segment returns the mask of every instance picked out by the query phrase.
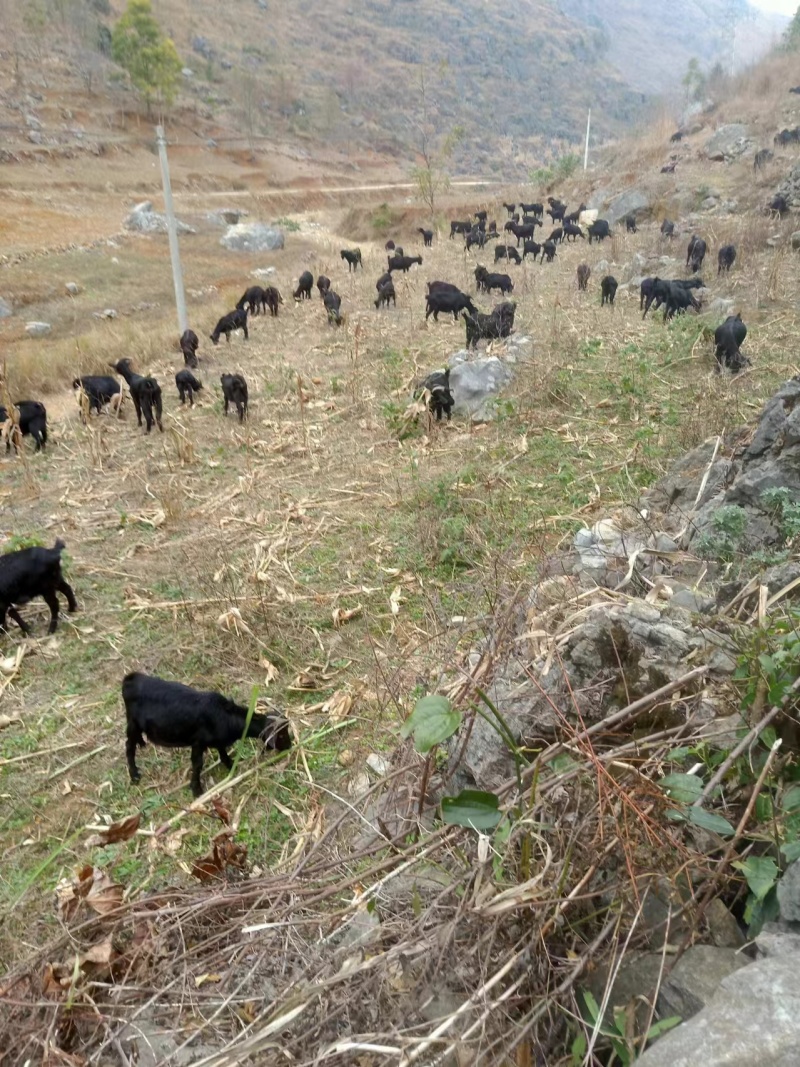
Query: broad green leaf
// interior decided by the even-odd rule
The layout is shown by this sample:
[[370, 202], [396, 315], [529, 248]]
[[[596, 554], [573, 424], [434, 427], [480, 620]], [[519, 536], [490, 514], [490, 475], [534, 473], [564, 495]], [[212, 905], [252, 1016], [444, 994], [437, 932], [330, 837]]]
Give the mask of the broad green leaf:
[[592, 1023], [596, 1023], [600, 1015], [600, 1011], [599, 1006], [593, 994], [588, 990], [584, 990], [583, 993], [584, 1002], [589, 1013], [589, 1017]]
[[680, 809], [668, 809], [665, 814], [667, 819], [674, 822], [687, 822], [687, 816], [685, 807]]
[[714, 813], [707, 811], [701, 807], [689, 807], [686, 813], [687, 820], [691, 823], [701, 828], [718, 834], [721, 836], [728, 836], [733, 835], [735, 831], [730, 822], [723, 817]]
[[581, 1067], [584, 1058], [588, 1047], [587, 1040], [585, 1035], [582, 1031], [576, 1037], [572, 1043], [571, 1050], [571, 1054], [573, 1067]]
[[750, 939], [757, 937], [765, 923], [777, 921], [780, 912], [776, 887], [772, 887], [767, 893], [763, 900], [756, 900], [752, 894], [748, 896], [747, 904], [745, 909], [744, 918], [748, 924], [747, 935]]
[[800, 807], [800, 785], [795, 785], [785, 791], [782, 797], [781, 804], [783, 810], [787, 812], [797, 811]]
[[782, 845], [780, 850], [788, 864], [800, 858], [800, 840], [796, 840]]
[[674, 749], [669, 752], [666, 757], [669, 760], [675, 762], [679, 762], [685, 759], [690, 753], [691, 749], [687, 746], [682, 746]]
[[415, 747], [419, 753], [426, 754], [436, 745], [449, 738], [459, 727], [461, 720], [461, 713], [453, 708], [449, 700], [442, 695], [430, 695], [419, 699], [412, 713], [401, 727], [401, 736], [406, 738], [413, 734]]
[[658, 783], [666, 792], [669, 797], [678, 803], [690, 804], [700, 796], [703, 788], [703, 782], [698, 776], [678, 773], [665, 776]]
[[648, 1040], [654, 1040], [661, 1035], [681, 1023], [682, 1019], [680, 1016], [670, 1016], [653, 1024], [648, 1031], [647, 1036]]
[[444, 797], [441, 803], [443, 820], [446, 824], [455, 825], [481, 830], [493, 829], [503, 816], [499, 810], [499, 799], [494, 793], [475, 790], [463, 790], [457, 797]]
[[756, 901], [762, 901], [775, 884], [779, 875], [779, 870], [774, 860], [770, 857], [749, 856], [746, 860], [734, 862], [732, 866], [741, 871], [744, 875], [750, 890]]
[[761, 733], [758, 740], [768, 749], [772, 749], [777, 739], [777, 732], [774, 727], [768, 725]]

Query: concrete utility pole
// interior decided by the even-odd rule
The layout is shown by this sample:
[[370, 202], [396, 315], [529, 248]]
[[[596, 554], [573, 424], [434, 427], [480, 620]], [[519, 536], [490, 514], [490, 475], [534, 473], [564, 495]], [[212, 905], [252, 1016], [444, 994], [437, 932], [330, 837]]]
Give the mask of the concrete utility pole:
[[161, 167], [164, 198], [175, 296], [180, 335], [188, 328], [188, 324], [183, 279], [178, 242], [177, 227], [174, 211], [165, 136], [163, 126], [157, 125], [156, 130], [157, 142]]
[[586, 132], [585, 147], [583, 167], [584, 173], [588, 168], [589, 144], [591, 121], [591, 107], [588, 112]]

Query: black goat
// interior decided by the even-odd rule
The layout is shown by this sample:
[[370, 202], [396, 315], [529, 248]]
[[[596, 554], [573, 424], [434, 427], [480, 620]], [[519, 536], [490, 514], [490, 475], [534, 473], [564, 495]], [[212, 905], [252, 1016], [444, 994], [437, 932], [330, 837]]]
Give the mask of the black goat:
[[676, 143], [682, 141], [684, 135], [682, 131], [677, 131], [671, 135], [670, 140], [671, 143]]
[[[703, 288], [704, 284], [702, 278], [683, 279], [671, 281], [655, 277], [644, 279], [640, 287], [640, 309], [644, 301], [644, 318], [652, 306], [656, 311], [661, 305], [669, 302], [673, 286], [689, 291], [693, 289]], [[699, 308], [699, 304], [695, 303], [691, 305]], [[689, 306], [691, 301], [684, 306]]]
[[800, 127], [796, 127], [793, 129], [788, 129], [784, 128], [781, 132], [774, 137], [774, 143], [777, 145], [786, 146], [792, 143], [796, 143], [800, 142]]
[[83, 390], [88, 400], [89, 411], [96, 410], [97, 414], [100, 414], [102, 406], [111, 402], [114, 397], [119, 397], [121, 393], [121, 388], [117, 380], [111, 376], [92, 375], [75, 378], [72, 384], [74, 390]]
[[562, 243], [564, 236], [564, 231], [563, 227], [558, 227], [552, 231], [550, 235], [547, 240], [553, 243]]
[[707, 250], [707, 244], [703, 239], [693, 235], [688, 245], [686, 266], [691, 266], [692, 273], [696, 273], [701, 269]]
[[427, 230], [423, 228], [418, 228], [417, 231], [423, 237], [424, 247], [431, 247], [433, 239], [434, 233], [432, 230]]
[[452, 313], [455, 321], [457, 321], [460, 313], [465, 310], [473, 313], [477, 310], [470, 297], [448, 283], [430, 283], [426, 301], [426, 321], [433, 313], [434, 321], [438, 321], [439, 312]]
[[486, 236], [485, 232], [478, 230], [473, 230], [466, 236], [465, 247], [468, 252], [474, 244], [475, 245], [482, 249], [486, 242]]
[[485, 223], [488, 217], [488, 212], [485, 210], [481, 210], [474, 213], [474, 217], [481, 222]]
[[468, 234], [472, 228], [471, 220], [465, 221], [451, 221], [450, 226], [450, 239], [452, 239], [455, 234]]
[[293, 296], [295, 300], [307, 299], [311, 299], [311, 291], [314, 281], [313, 274], [309, 271], [305, 271], [299, 276], [298, 287], [294, 292]]
[[199, 346], [199, 338], [193, 330], [187, 329], [182, 334], [179, 341], [180, 346], [184, 359], [185, 365], [192, 368], [196, 368], [198, 364], [197, 350]]
[[511, 204], [503, 202], [503, 207], [505, 207], [509, 216], [513, 216], [516, 211], [516, 204]]
[[247, 289], [236, 305], [237, 310], [247, 309], [252, 316], [257, 316], [260, 310], [265, 311], [264, 290], [261, 286], [255, 285]]
[[442, 371], [433, 372], [425, 378], [421, 386], [421, 390], [428, 390], [430, 394], [428, 402], [428, 410], [435, 415], [437, 421], [441, 421], [443, 413], [447, 420], [451, 420], [451, 412], [454, 405], [454, 399], [450, 387], [450, 367]]
[[577, 278], [579, 291], [587, 291], [588, 287], [588, 282], [591, 275], [591, 268], [586, 264], [580, 264], [577, 269]]
[[396, 246], [394, 240], [391, 239], [386, 242], [384, 247], [386, 251], [394, 251]]
[[762, 168], [770, 161], [774, 158], [774, 154], [770, 149], [765, 148], [757, 151], [754, 157], [754, 170], [758, 170]]
[[718, 275], [724, 270], [728, 273], [735, 262], [737, 254], [735, 246], [732, 243], [721, 247], [718, 252]]
[[482, 287], [485, 292], [490, 293], [494, 289], [498, 289], [502, 295], [512, 292], [514, 287], [511, 277], [505, 274], [493, 273], [487, 273], [482, 276]]
[[316, 286], [319, 292], [320, 296], [324, 298], [324, 294], [331, 288], [331, 282], [330, 278], [324, 275], [320, 275], [317, 280]]
[[565, 220], [563, 231], [562, 243], [565, 239], [568, 243], [570, 238], [577, 239], [578, 237], [585, 240], [585, 236], [581, 228], [576, 224]]
[[542, 247], [542, 254], [540, 258], [540, 263], [544, 263], [546, 261], [552, 263], [557, 253], [555, 242], [546, 241]]
[[606, 220], [598, 219], [587, 227], [588, 238], [591, 245], [593, 239], [600, 241], [613, 236], [610, 229], [609, 224]]
[[633, 215], [628, 215], [625, 219], [626, 232], [635, 234], [637, 231], [637, 224], [636, 219]]
[[241, 329], [243, 332], [245, 341], [249, 339], [249, 335], [247, 322], [248, 314], [247, 309], [243, 308], [239, 308], [222, 316], [218, 322], [210, 338], [216, 346], [219, 342], [220, 336], [224, 333], [226, 337], [226, 342], [230, 344], [230, 336], [232, 332]]
[[494, 340], [509, 337], [513, 329], [515, 314], [515, 304], [510, 301], [504, 301], [493, 309], [492, 314], [485, 314], [477, 311], [472, 314], [465, 312], [464, 317], [466, 328], [466, 340], [467, 348], [475, 348], [480, 339]]
[[413, 264], [417, 264], [421, 266], [423, 261], [421, 255], [415, 256], [396, 255], [388, 258], [388, 271], [390, 274], [397, 269], [407, 274]]
[[534, 239], [535, 235], [535, 223], [523, 224], [512, 222], [506, 224], [505, 229], [513, 233], [516, 239], [518, 247], [521, 240], [530, 239]]
[[323, 301], [325, 309], [327, 313], [329, 324], [338, 326], [342, 325], [344, 319], [340, 312], [341, 304], [341, 296], [331, 289], [324, 294]]
[[79, 609], [72, 589], [64, 579], [61, 570], [61, 553], [66, 545], [59, 538], [52, 549], [37, 547], [27, 548], [0, 555], [0, 630], [5, 630], [7, 613], [15, 621], [25, 635], [32, 632], [16, 609], [41, 595], [50, 610], [49, 635], [57, 630], [59, 603], [55, 593], [59, 592], [66, 597], [69, 611], [74, 612]]
[[675, 281], [666, 282], [667, 288], [664, 312], [664, 322], [670, 319], [676, 314], [683, 314], [687, 308], [691, 307], [699, 311], [701, 306], [700, 302], [692, 293], [690, 288]]
[[537, 257], [542, 251], [542, 245], [534, 241], [526, 240], [523, 245], [523, 252], [522, 259], [524, 260], [528, 254], [532, 254], [535, 262]]
[[348, 272], [356, 270], [360, 265], [363, 271], [363, 265], [361, 252], [359, 248], [352, 250], [341, 250], [340, 255], [342, 260], [346, 260], [348, 263]]
[[185, 404], [185, 401], [188, 396], [190, 406], [194, 406], [194, 393], [199, 391], [203, 388], [202, 384], [192, 373], [187, 367], [177, 372], [175, 380], [178, 391], [181, 404]]
[[396, 307], [396, 295], [391, 275], [388, 280], [383, 285], [378, 288], [378, 295], [375, 304], [376, 310], [383, 305], [388, 307], [390, 300]]
[[155, 378], [138, 374], [132, 370], [130, 359], [125, 358], [109, 365], [118, 372], [125, 380], [128, 385], [136, 412], [138, 425], [142, 427], [142, 414], [144, 413], [147, 434], [151, 432], [154, 421], [163, 433], [162, 416], [162, 398], [161, 387]]
[[240, 423], [244, 422], [248, 409], [248, 388], [245, 378], [239, 374], [224, 374], [220, 378], [224, 401], [224, 414], [228, 416], [229, 404], [233, 404], [236, 408]]
[[749, 360], [741, 354], [740, 348], [747, 335], [747, 329], [739, 314], [735, 316], [729, 316], [715, 331], [715, 344], [716, 370], [718, 374], [725, 366], [735, 374], [751, 364]]
[[601, 307], [607, 303], [613, 306], [618, 285], [617, 281], [613, 276], [607, 275], [601, 279]]
[[524, 214], [529, 214], [540, 218], [543, 214], [543, 203], [528, 203], [530, 204], [520, 203], [520, 207]]
[[226, 750], [236, 741], [245, 737], [261, 739], [269, 750], [286, 751], [293, 745], [287, 720], [271, 715], [253, 715], [248, 724], [248, 709], [214, 691], [200, 691], [176, 682], [135, 672], [126, 675], [121, 685], [127, 723], [126, 757], [131, 781], [138, 782], [141, 776], [136, 764], [136, 749], [146, 744], [145, 737], [151, 744], [172, 748], [191, 747], [191, 790], [195, 797], [202, 795], [201, 776], [205, 751], [210, 748], [216, 749], [222, 764], [229, 772], [234, 764]]
[[518, 265], [522, 262], [517, 250], [512, 246], [502, 245], [498, 244], [495, 248], [494, 258], [495, 263], [502, 259], [506, 259], [513, 262]]
[[661, 234], [666, 237], [674, 238], [675, 223], [665, 218], [662, 222], [660, 229]]
[[768, 205], [768, 211], [776, 214], [781, 218], [790, 211], [788, 199], [784, 196], [779, 194], [774, 196]]
[[[19, 451], [19, 437], [32, 436], [35, 443], [35, 451], [38, 452], [44, 449], [48, 440], [47, 417], [45, 406], [41, 402], [24, 400], [13, 403], [16, 410], [15, 426], [11, 428], [6, 440], [6, 452], [10, 451], [12, 437], [14, 440], [15, 450]], [[10, 418], [5, 408], [0, 408], [0, 425]]]
[[264, 306], [269, 309], [271, 316], [277, 317], [279, 312], [279, 306], [283, 303], [283, 299], [279, 291], [276, 287], [270, 286], [264, 289]]

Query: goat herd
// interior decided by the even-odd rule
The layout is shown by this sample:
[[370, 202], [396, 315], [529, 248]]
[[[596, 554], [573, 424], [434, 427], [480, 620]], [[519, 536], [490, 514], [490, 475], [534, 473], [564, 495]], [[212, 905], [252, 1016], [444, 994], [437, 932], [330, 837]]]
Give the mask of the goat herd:
[[[203, 692], [166, 680], [137, 673], [126, 675], [121, 688], [127, 716], [127, 760], [131, 781], [140, 779], [134, 753], [147, 739], [156, 745], [191, 748], [192, 792], [200, 795], [203, 754], [207, 748], [216, 749], [225, 768], [232, 766], [227, 749], [238, 737], [259, 737], [267, 748], [283, 752], [292, 745], [288, 722], [276, 716], [255, 716], [249, 721], [247, 709], [214, 692]], [[540, 245], [535, 239], [536, 226], [543, 226], [543, 204], [504, 205], [510, 215], [501, 234], [482, 209], [467, 221], [451, 221], [450, 238], [463, 235], [466, 250], [496, 240], [494, 261], [519, 264], [528, 256], [552, 264], [560, 247], [588, 238], [589, 243], [613, 236], [608, 221], [594, 218], [582, 229], [585, 205], [568, 214], [565, 204], [549, 197], [547, 211], [556, 227]], [[65, 596], [70, 613], [77, 610], [76, 597], [61, 573], [62, 540], [52, 548], [27, 548], [0, 555], [0, 631], [4, 631], [8, 614], [26, 635], [30, 632], [17, 608], [40, 596], [50, 610], [49, 634], [57, 629], [59, 606], [57, 592]], [[480, 312], [469, 295], [447, 281], [427, 282], [425, 318], [437, 320], [441, 312], [465, 319], [467, 347], [474, 348], [480, 339], [508, 338], [514, 328], [515, 302], [505, 299], [489, 313]], [[685, 262], [693, 277], [686, 279], [645, 278], [640, 284], [640, 311], [664, 306], [664, 320], [700, 305], [698, 292], [704, 285], [698, 275], [708, 250], [704, 239], [692, 235]], [[248, 338], [248, 316], [277, 315], [284, 299], [275, 287], [250, 286], [232, 311], [222, 316], [209, 338], [215, 344], [238, 329]], [[22, 436], [32, 436], [39, 452], [47, 443], [47, 415], [40, 401], [16, 402], [10, 411], [0, 406], [0, 428], [8, 446], [20, 449]], [[126, 383], [141, 427], [143, 416], [148, 434], [155, 423], [162, 432], [162, 390], [156, 378], [135, 373], [128, 358], [109, 364]], [[121, 383], [112, 376], [89, 375], [74, 379], [84, 418], [122, 401]], [[747, 330], [740, 316], [730, 316], [715, 332], [717, 371], [725, 367], [735, 373], [750, 363], [740, 352]], [[193, 405], [195, 393], [204, 387], [192, 372], [198, 367], [199, 337], [188, 328], [179, 339], [185, 363], [175, 376], [180, 402]], [[377, 280], [376, 309], [397, 303], [392, 274], [422, 264], [422, 255], [410, 256], [389, 240], [388, 270]], [[435, 419], [450, 418], [453, 402], [448, 369], [430, 374], [422, 384]], [[225, 414], [233, 404], [241, 423], [248, 414], [248, 384], [241, 374], [223, 373], [220, 377]], [[515, 287], [511, 278], [478, 265], [474, 272], [478, 292], [509, 297]], [[331, 287], [331, 279], [321, 274], [315, 282], [331, 325], [343, 323], [340, 297]], [[293, 294], [295, 301], [310, 300], [314, 283], [312, 272], [304, 271]], [[618, 285], [614, 276], [606, 275], [600, 281], [601, 305], [613, 305]], [[736, 259], [736, 247], [727, 244], [718, 250], [718, 273], [730, 271]], [[365, 268], [359, 248], [339, 253], [351, 272]], [[587, 291], [592, 269], [583, 262], [576, 267], [578, 290]], [[675, 224], [664, 219], [660, 234], [669, 240], [675, 236]], [[419, 228], [425, 248], [433, 245], [434, 231]], [[637, 232], [636, 218], [624, 219], [626, 232]]]

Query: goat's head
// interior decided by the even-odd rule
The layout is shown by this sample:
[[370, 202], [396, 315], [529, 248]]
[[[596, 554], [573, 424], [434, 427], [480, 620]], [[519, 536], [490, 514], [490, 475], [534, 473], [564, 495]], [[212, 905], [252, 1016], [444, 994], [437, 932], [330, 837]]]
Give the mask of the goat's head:
[[290, 727], [287, 719], [281, 716], [267, 714], [265, 718], [264, 726], [259, 735], [267, 749], [283, 752], [289, 750], [293, 744]]

